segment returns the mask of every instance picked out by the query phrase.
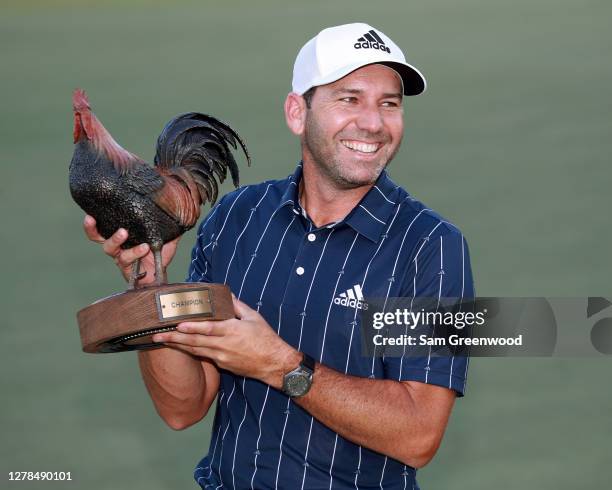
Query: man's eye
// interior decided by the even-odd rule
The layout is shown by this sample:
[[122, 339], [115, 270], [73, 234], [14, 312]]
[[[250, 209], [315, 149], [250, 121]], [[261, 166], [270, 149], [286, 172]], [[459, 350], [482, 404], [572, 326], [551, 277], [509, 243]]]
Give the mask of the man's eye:
[[356, 97], [344, 97], [340, 99], [342, 102], [353, 103], [357, 101]]
[[397, 107], [400, 105], [396, 102], [392, 101], [386, 101], [381, 104], [385, 107]]

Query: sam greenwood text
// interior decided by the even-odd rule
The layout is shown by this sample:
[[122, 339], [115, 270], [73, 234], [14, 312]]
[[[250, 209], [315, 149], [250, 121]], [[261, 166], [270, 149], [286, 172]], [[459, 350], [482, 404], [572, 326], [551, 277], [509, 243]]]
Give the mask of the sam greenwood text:
[[414, 336], [404, 334], [396, 337], [386, 337], [380, 334], [376, 334], [373, 338], [374, 345], [379, 346], [454, 346], [503, 346], [510, 345], [523, 346], [523, 334], [513, 337], [462, 337], [455, 334], [451, 335], [447, 338], [441, 337], [432, 337], [425, 334]]

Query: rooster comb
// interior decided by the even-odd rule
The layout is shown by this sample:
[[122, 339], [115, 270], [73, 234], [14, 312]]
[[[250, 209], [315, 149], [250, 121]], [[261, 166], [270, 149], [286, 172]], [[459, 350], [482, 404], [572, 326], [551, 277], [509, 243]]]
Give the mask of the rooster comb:
[[76, 88], [73, 93], [72, 102], [73, 106], [73, 110], [76, 111], [89, 110], [90, 108], [89, 101], [87, 96], [84, 90], [79, 88]]

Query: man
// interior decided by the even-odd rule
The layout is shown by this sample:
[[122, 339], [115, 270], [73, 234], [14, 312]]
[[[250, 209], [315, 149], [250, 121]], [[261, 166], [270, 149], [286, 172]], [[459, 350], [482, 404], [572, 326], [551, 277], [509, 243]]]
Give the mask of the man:
[[[467, 247], [460, 231], [395, 185], [384, 170], [398, 150], [403, 135], [403, 95], [417, 95], [425, 90], [425, 78], [406, 61], [400, 50], [384, 33], [365, 24], [351, 24], [325, 29], [303, 47], [294, 65], [293, 90], [284, 102], [287, 127], [301, 139], [302, 161], [289, 178], [243, 187], [223, 197], [200, 226], [187, 280], [229, 284], [234, 296], [236, 319], [219, 322], [184, 322], [175, 331], [154, 336], [169, 348], [138, 353], [142, 374], [158, 413], [173, 429], [183, 429], [203, 419], [216, 396], [216, 413], [209, 451], [196, 468], [195, 478], [202, 488], [389, 488], [417, 488], [415, 470], [429, 462], [438, 448], [457, 394], [463, 395], [467, 365], [466, 358], [362, 357], [359, 312], [366, 307], [365, 297], [461, 297], [474, 295]], [[121, 229], [102, 246], [127, 276], [134, 259], [143, 257], [147, 275], [143, 281], [152, 280], [150, 253], [146, 245], [123, 251], [119, 247], [128, 234]], [[86, 217], [85, 229], [91, 239], [100, 240], [92, 218]], [[175, 253], [176, 240], [163, 248], [166, 265]]]

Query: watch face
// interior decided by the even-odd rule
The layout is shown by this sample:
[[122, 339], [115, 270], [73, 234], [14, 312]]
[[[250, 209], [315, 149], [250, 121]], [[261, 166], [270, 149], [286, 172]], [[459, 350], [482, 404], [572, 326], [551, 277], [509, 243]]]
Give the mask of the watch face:
[[282, 390], [289, 396], [301, 396], [307, 393], [309, 389], [311, 382], [310, 378], [307, 374], [303, 373], [297, 373], [289, 375], [285, 378], [285, 385]]

